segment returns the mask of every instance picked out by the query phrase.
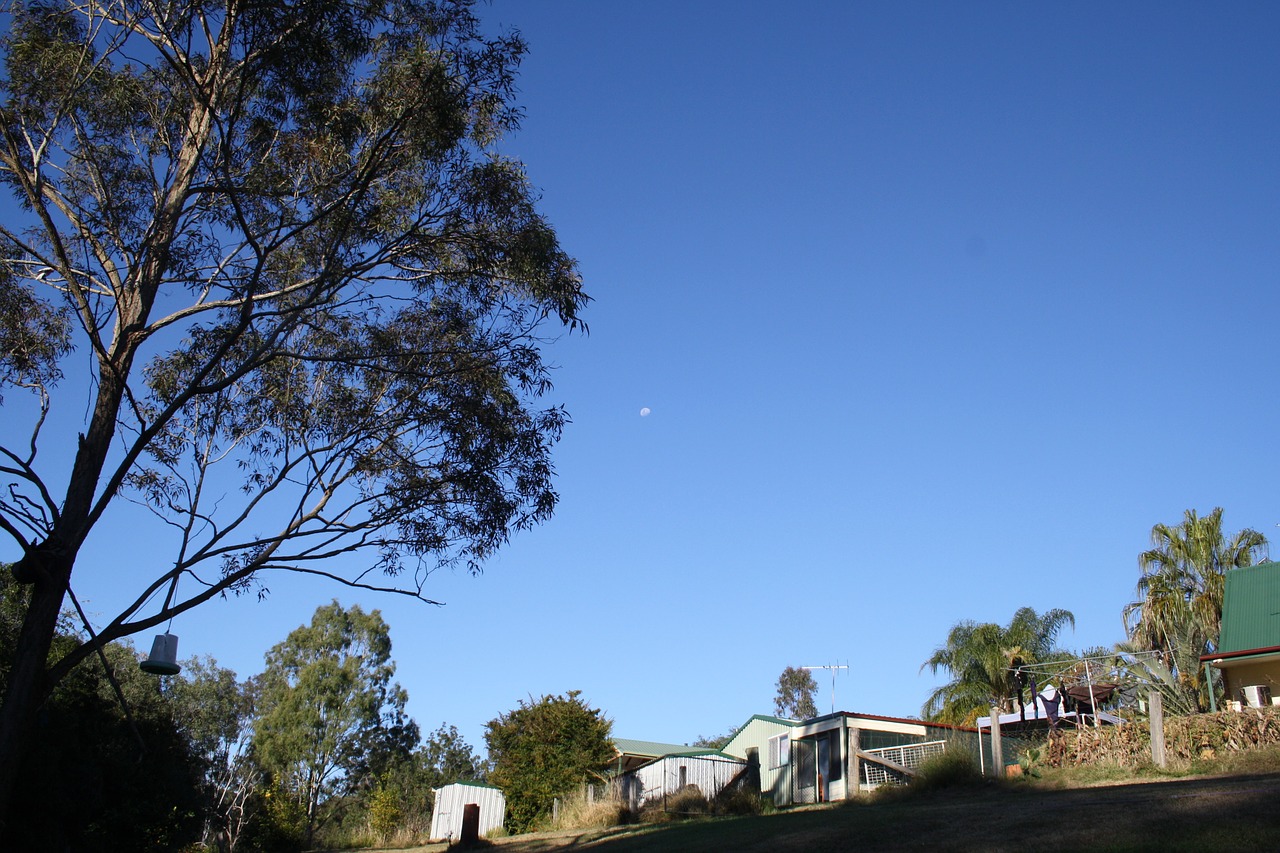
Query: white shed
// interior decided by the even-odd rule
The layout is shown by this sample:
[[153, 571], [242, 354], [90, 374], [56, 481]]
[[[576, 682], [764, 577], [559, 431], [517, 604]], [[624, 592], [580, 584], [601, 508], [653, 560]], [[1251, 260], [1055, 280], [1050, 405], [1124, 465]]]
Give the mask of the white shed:
[[468, 804], [478, 804], [480, 809], [479, 832], [481, 838], [503, 825], [505, 816], [505, 798], [500, 789], [486, 784], [470, 782], [456, 782], [434, 790], [435, 797], [430, 834], [430, 840], [456, 840], [461, 836], [464, 808]]
[[623, 795], [631, 808], [636, 808], [647, 802], [660, 801], [688, 785], [696, 786], [708, 800], [712, 800], [744, 772], [747, 766], [744, 760], [721, 753], [700, 752], [662, 756], [624, 775], [620, 780]]

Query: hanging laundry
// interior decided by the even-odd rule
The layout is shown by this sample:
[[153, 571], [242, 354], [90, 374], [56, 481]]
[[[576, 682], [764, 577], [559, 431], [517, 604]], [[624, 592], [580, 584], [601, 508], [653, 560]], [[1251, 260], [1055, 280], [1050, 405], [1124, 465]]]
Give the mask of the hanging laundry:
[[1051, 730], [1057, 729], [1059, 714], [1059, 707], [1063, 699], [1063, 697], [1051, 683], [1039, 695], [1040, 700], [1044, 705]]

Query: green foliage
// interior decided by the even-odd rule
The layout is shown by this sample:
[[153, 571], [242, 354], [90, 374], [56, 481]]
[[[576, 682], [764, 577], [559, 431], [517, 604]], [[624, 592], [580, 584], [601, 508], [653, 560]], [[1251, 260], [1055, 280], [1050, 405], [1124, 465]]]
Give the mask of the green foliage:
[[[484, 781], [486, 774], [484, 763], [461, 736], [454, 725], [442, 725], [425, 738], [421, 746], [410, 754], [401, 754], [378, 775], [379, 783], [376, 789], [362, 792], [366, 801], [362, 813], [372, 832], [376, 809], [391, 809], [392, 801], [402, 817], [397, 829], [400, 837], [426, 838], [430, 830], [430, 821], [434, 804], [434, 789], [456, 781]], [[350, 827], [353, 814], [346, 825]]]
[[974, 719], [987, 713], [994, 704], [1007, 711], [1015, 710], [1021, 687], [1017, 674], [1018, 667], [1064, 656], [1056, 647], [1057, 635], [1064, 625], [1074, 626], [1074, 614], [1059, 608], [1040, 614], [1026, 606], [1018, 610], [1007, 626], [966, 620], [953, 626], [944, 645], [938, 648], [921, 667], [935, 673], [942, 668], [951, 675], [952, 680], [933, 691], [922, 708], [922, 717], [942, 723], [971, 725]]
[[65, 309], [39, 300], [31, 287], [19, 281], [10, 268], [0, 263], [0, 386], [53, 385], [62, 376], [57, 362], [70, 348], [70, 324]]
[[258, 794], [260, 801], [255, 805], [254, 812], [255, 818], [247, 834], [251, 849], [258, 848], [270, 851], [296, 851], [303, 848], [308, 831], [308, 818], [305, 804], [298, 797], [278, 783], [273, 783]]
[[1120, 681], [1129, 691], [1137, 693], [1154, 690], [1160, 693], [1166, 714], [1177, 716], [1196, 714], [1200, 711], [1198, 692], [1188, 688], [1187, 680], [1180, 677], [1168, 664], [1165, 655], [1152, 656], [1142, 643], [1130, 641], [1116, 645], [1116, 652], [1123, 665]]
[[1151, 529], [1152, 548], [1138, 556], [1141, 575], [1137, 587], [1139, 599], [1125, 606], [1123, 613], [1130, 651], [1151, 650], [1160, 652], [1177, 688], [1165, 694], [1177, 706], [1190, 706], [1203, 712], [1208, 706], [1208, 691], [1213, 688], [1205, 680], [1198, 658], [1218, 647], [1226, 571], [1249, 566], [1267, 558], [1267, 539], [1260, 533], [1248, 528], [1228, 537], [1222, 529], [1222, 508], [1217, 508], [1202, 518], [1193, 510], [1185, 510], [1183, 522], [1173, 526], [1158, 524]]
[[780, 675], [777, 684], [777, 694], [774, 701], [775, 713], [781, 717], [796, 719], [808, 719], [818, 716], [814, 699], [817, 689], [817, 684], [809, 670], [787, 666]]
[[[202, 807], [199, 785], [199, 763], [169, 713], [155, 678], [140, 672], [132, 646], [112, 643], [103, 650], [129, 710], [127, 715], [97, 656], [73, 670], [43, 706], [30, 748], [20, 768], [23, 783], [15, 793], [12, 811], [0, 837], [0, 849], [29, 851], [96, 850], [166, 851], [199, 839]], [[7, 596], [26, 594], [9, 579], [0, 580], [0, 614], [7, 610]], [[79, 642], [74, 635], [61, 634], [59, 646]], [[9, 642], [9, 632], [0, 630], [0, 642]]]
[[400, 805], [403, 793], [385, 776], [370, 796], [368, 809], [370, 827], [379, 838], [385, 840], [402, 825], [405, 815]]
[[388, 629], [377, 610], [367, 614], [357, 606], [345, 610], [337, 601], [317, 609], [310, 625], [297, 628], [266, 654], [266, 670], [260, 679], [259, 712], [253, 744], [257, 758], [278, 784], [304, 807], [308, 840], [315, 829], [321, 804], [340, 791], [352, 791], [362, 782], [372, 782], [378, 773], [369, 769], [373, 763], [386, 762], [387, 745], [410, 734], [416, 742], [416, 729], [402, 719], [407, 693], [391, 680], [394, 674]]
[[983, 779], [979, 765], [972, 753], [965, 749], [949, 749], [942, 753], [929, 757], [917, 769], [917, 774], [911, 782], [910, 787], [916, 790], [932, 790], [981, 784]]
[[737, 729], [735, 728], [722, 735], [718, 736], [706, 736], [700, 735], [691, 745], [695, 747], [711, 748], [719, 750], [723, 748], [733, 737], [737, 733]]
[[443, 724], [427, 737], [415, 755], [415, 762], [422, 768], [426, 782], [432, 788], [458, 781], [485, 781], [486, 771], [484, 762], [463, 739], [455, 726]]
[[1044, 760], [1044, 751], [1042, 747], [1030, 746], [1020, 752], [1018, 756], [1018, 763], [1024, 775], [1030, 777], [1039, 777]]
[[547, 695], [538, 701], [520, 702], [518, 707], [487, 722], [485, 736], [492, 768], [488, 781], [503, 790], [507, 804], [507, 827], [514, 832], [526, 831], [551, 812], [553, 798], [569, 793], [585, 782], [601, 778], [602, 770], [615, 755], [611, 737], [612, 724], [599, 709], [593, 709], [580, 699], [580, 691], [570, 691], [565, 695]]

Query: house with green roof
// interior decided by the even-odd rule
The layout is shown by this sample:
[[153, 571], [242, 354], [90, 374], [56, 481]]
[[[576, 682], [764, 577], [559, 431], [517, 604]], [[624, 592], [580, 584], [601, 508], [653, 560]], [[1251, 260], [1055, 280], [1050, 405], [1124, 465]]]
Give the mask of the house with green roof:
[[840, 711], [801, 721], [761, 715], [752, 716], [722, 748], [726, 755], [743, 759], [749, 768], [759, 767], [760, 792], [778, 806], [848, 799], [860, 791], [869, 791], [881, 785], [899, 783], [928, 758], [954, 748], [969, 750], [976, 756], [983, 748], [978, 731], [913, 719]]
[[1280, 563], [1271, 562], [1249, 567], [1232, 569], [1226, 572], [1220, 637], [1217, 650], [1201, 658], [1207, 668], [1215, 668], [1222, 672], [1227, 700], [1255, 706], [1270, 704], [1280, 699]]

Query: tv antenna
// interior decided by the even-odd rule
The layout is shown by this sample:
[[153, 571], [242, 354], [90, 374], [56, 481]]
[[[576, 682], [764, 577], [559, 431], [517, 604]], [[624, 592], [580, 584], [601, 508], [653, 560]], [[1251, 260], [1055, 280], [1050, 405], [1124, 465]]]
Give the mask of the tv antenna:
[[840, 670], [848, 670], [850, 666], [846, 665], [803, 666], [799, 668], [808, 671], [823, 670], [830, 670], [832, 679], [831, 708], [831, 712], [835, 713], [835, 688], [836, 676]]

